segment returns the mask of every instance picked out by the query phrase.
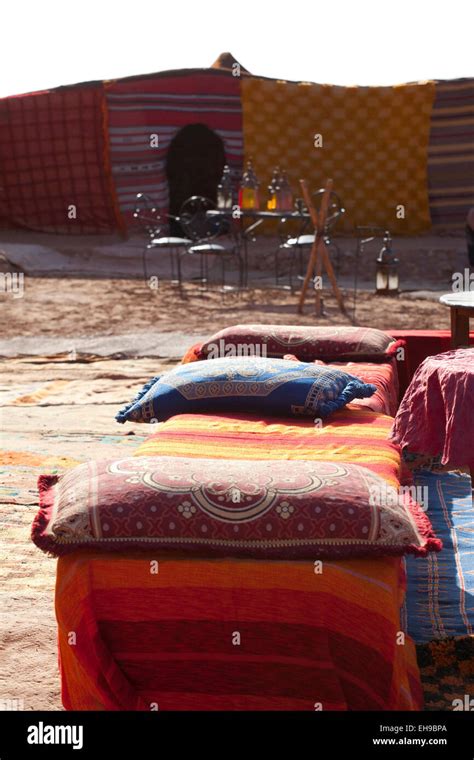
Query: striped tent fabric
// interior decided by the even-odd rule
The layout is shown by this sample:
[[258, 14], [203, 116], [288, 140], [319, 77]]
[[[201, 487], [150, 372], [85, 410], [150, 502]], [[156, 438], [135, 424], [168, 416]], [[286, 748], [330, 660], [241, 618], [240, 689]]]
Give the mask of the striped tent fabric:
[[[227, 163], [235, 175], [240, 175], [243, 151], [242, 118], [239, 79], [228, 72], [216, 70], [187, 70], [180, 72], [168, 72], [147, 77], [118, 80], [107, 85], [107, 99], [109, 115], [109, 137], [112, 168], [121, 211], [128, 220], [135, 205], [136, 193], [143, 192], [151, 196], [160, 209], [165, 210], [168, 206], [168, 187], [165, 169], [167, 152], [173, 138], [183, 126], [195, 123], [204, 123], [218, 134], [224, 142]], [[158, 135], [157, 146], [152, 145], [151, 135]]]
[[[339, 87], [298, 82], [285, 82], [251, 76], [242, 66], [239, 77], [230, 68], [183, 69], [109, 81], [86, 83], [0, 99], [0, 227], [22, 227], [39, 231], [65, 233], [107, 233], [130, 225], [137, 192], [145, 192], [165, 213], [170, 202], [165, 163], [171, 141], [185, 125], [203, 124], [220, 136], [236, 185], [240, 177], [244, 157], [252, 157], [260, 181], [264, 184], [276, 163], [286, 167], [294, 188], [302, 175], [316, 188], [332, 175], [347, 208], [346, 224], [368, 222], [390, 227], [399, 234], [463, 231], [468, 210], [474, 203], [474, 78], [413, 83], [394, 87]], [[412, 182], [407, 219], [399, 220], [393, 215], [396, 204], [409, 202], [405, 198], [408, 179]], [[324, 150], [316, 150], [312, 144], [316, 132], [324, 133]], [[71, 204], [77, 208], [75, 216], [68, 215]], [[158, 144], [150, 142], [151, 135], [158, 136]]]
[[431, 129], [428, 153], [428, 178], [431, 220], [434, 231], [460, 231], [464, 229], [467, 213], [470, 207], [474, 205], [474, 78], [446, 81], [437, 81], [436, 91], [431, 118]]
[[115, 193], [111, 178], [104, 125], [105, 111], [102, 83], [93, 83], [0, 99], [0, 226], [17, 227], [64, 234], [113, 232], [119, 226], [114, 202]]

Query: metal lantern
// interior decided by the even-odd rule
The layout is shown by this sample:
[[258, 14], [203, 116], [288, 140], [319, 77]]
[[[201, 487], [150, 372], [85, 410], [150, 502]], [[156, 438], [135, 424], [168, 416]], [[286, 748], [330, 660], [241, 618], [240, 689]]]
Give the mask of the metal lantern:
[[397, 295], [399, 292], [399, 273], [398, 268], [399, 260], [394, 256], [391, 245], [392, 241], [391, 236], [389, 231], [385, 231], [383, 241], [383, 246], [376, 260], [376, 295]]

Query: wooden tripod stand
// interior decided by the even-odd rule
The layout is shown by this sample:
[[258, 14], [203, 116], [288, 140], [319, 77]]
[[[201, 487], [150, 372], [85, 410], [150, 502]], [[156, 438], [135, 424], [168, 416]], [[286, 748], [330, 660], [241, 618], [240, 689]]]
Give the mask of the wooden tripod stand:
[[315, 310], [316, 316], [322, 316], [321, 291], [320, 285], [323, 268], [324, 268], [330, 280], [333, 292], [337, 300], [341, 313], [347, 316], [342, 294], [339, 288], [326, 245], [324, 238], [324, 232], [329, 209], [330, 199], [333, 183], [332, 179], [327, 180], [323, 195], [319, 212], [314, 208], [306, 181], [302, 179], [300, 183], [306, 206], [310, 214], [314, 229], [315, 238], [312, 247], [309, 261], [298, 304], [298, 313], [303, 313], [304, 304], [309, 283], [316, 277], [314, 290], [315, 294]]

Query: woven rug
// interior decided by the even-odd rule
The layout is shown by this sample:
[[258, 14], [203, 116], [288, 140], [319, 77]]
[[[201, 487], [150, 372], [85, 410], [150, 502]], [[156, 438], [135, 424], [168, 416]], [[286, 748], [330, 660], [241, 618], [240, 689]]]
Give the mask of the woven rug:
[[407, 590], [405, 606], [402, 612], [406, 629], [417, 645], [433, 641], [474, 635], [474, 556], [473, 547], [474, 525], [474, 512], [471, 493], [471, 480], [468, 475], [452, 472], [436, 472], [420, 471], [415, 476], [416, 487], [424, 489], [418, 493], [427, 495], [428, 514], [438, 537], [443, 541], [443, 550], [438, 554], [430, 554], [422, 563], [409, 556], [406, 560], [407, 576]]
[[421, 675], [425, 701], [425, 711], [463, 709], [454, 701], [459, 699], [463, 703], [474, 696], [474, 636], [450, 638], [417, 646], [417, 657]]
[[420, 471], [415, 474], [416, 486], [427, 489], [428, 501], [428, 513], [438, 536], [443, 540], [443, 550], [437, 555], [431, 554], [426, 561], [419, 562], [407, 557], [407, 589], [406, 602], [402, 614], [406, 628], [417, 644], [417, 655], [424, 692], [426, 710], [452, 710], [468, 696], [467, 703], [474, 694], [474, 601], [474, 553], [472, 547], [474, 516], [470, 476], [461, 473]]

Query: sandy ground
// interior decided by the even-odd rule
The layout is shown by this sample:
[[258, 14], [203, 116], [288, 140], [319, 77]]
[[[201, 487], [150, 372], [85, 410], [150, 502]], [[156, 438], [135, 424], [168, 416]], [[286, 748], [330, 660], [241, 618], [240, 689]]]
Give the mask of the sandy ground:
[[62, 361], [53, 362], [40, 360], [12, 360], [0, 364], [0, 424], [2, 432], [0, 450], [0, 699], [23, 700], [24, 710], [61, 710], [54, 607], [55, 560], [43, 554], [30, 540], [31, 525], [38, 508], [37, 478], [40, 473], [57, 472], [91, 458], [126, 456], [143, 440], [146, 432], [141, 425], [119, 426], [114, 419], [115, 413], [153, 373], [161, 369], [156, 360], [113, 361], [107, 360], [87, 363]]
[[[349, 289], [343, 292], [349, 316], [345, 316], [339, 312], [334, 296], [328, 290], [322, 291], [326, 316], [316, 318], [314, 311], [314, 291], [308, 291], [304, 315], [296, 314], [297, 295], [285, 290], [273, 288], [254, 288], [241, 293], [229, 292], [223, 294], [216, 289], [201, 293], [197, 285], [187, 284], [181, 298], [177, 288], [166, 282], [160, 282], [157, 290], [153, 290], [140, 280], [90, 280], [58, 278], [44, 279], [26, 278], [23, 298], [14, 298], [8, 293], [0, 297], [0, 339], [18, 336], [58, 336], [71, 338], [96, 335], [119, 335], [124, 333], [149, 331], [160, 332], [181, 330], [187, 335], [197, 331], [212, 333], [225, 326], [242, 322], [292, 324], [350, 324], [353, 311], [353, 293]], [[449, 329], [449, 310], [437, 302], [437, 293], [427, 294], [427, 298], [418, 298], [413, 294], [406, 293], [393, 298], [375, 296], [369, 290], [357, 293], [356, 323], [380, 328]]]

